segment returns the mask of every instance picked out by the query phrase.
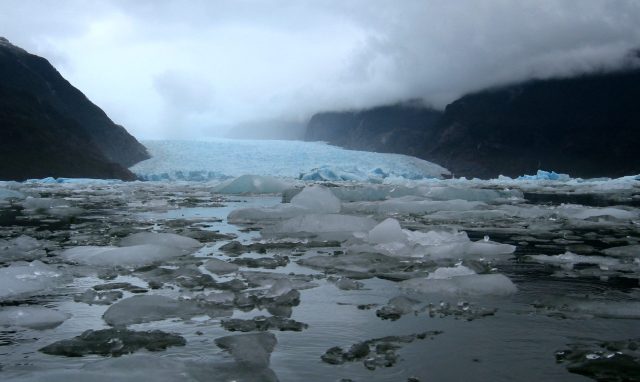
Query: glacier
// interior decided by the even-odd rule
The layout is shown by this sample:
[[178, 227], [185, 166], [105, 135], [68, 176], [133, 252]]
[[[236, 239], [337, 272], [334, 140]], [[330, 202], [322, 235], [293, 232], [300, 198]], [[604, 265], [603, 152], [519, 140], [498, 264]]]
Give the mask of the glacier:
[[388, 154], [348, 150], [318, 142], [289, 141], [271, 140], [236, 140], [219, 138], [199, 141], [142, 141], [153, 158], [138, 163], [129, 169], [141, 179], [157, 181], [168, 180], [200, 181], [223, 180], [249, 174], [308, 180], [381, 182], [386, 179], [400, 178], [411, 179], [439, 178], [449, 175], [449, 171], [438, 165], [413, 157], [397, 154]]

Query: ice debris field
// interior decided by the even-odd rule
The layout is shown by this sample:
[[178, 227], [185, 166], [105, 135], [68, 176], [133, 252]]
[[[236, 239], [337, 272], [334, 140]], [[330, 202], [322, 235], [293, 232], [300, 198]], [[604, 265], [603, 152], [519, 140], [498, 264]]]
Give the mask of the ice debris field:
[[[149, 146], [157, 157], [132, 168], [142, 177], [161, 181], [124, 182], [101, 180], [53, 179], [0, 183], [0, 378], [4, 381], [134, 380], [175, 381], [425, 381], [429, 380], [508, 381], [572, 380], [633, 381], [640, 377], [640, 178], [580, 179], [545, 171], [515, 179], [503, 177], [492, 180], [440, 179], [447, 171], [424, 161], [393, 155], [350, 152], [317, 144], [280, 142], [284, 162], [270, 163], [273, 158], [256, 142], [215, 141], [198, 149], [184, 142], [162, 142]], [[312, 156], [315, 145], [320, 146], [327, 157]], [[207, 149], [219, 145], [220, 153], [210, 154]]]

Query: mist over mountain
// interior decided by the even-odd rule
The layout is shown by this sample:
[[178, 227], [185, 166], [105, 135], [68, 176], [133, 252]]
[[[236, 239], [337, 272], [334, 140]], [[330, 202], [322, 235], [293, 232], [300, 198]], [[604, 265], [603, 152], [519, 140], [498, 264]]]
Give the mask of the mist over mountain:
[[0, 167], [0, 179], [11, 179], [22, 180], [30, 178], [60, 177], [116, 178], [130, 180], [136, 177], [126, 168], [148, 157], [146, 149], [121, 126], [113, 123], [105, 113], [62, 77], [46, 59], [29, 53], [13, 45], [6, 39], [0, 37], [0, 156], [2, 160]]
[[291, 140], [300, 140], [304, 139], [306, 132], [306, 121], [302, 122], [286, 120], [256, 120], [237, 124], [230, 128], [224, 135], [225, 138], [244, 139]]
[[419, 98], [440, 109], [469, 92], [526, 80], [568, 77], [618, 66], [621, 58], [640, 41], [640, 2], [625, 0], [585, 0], [581, 1], [545, 0], [522, 2], [498, 0], [462, 0], [450, 2], [425, 0], [383, 1], [356, 0], [288, 1], [154, 1], [63, 1], [5, 0], [0, 3], [0, 34], [35, 54], [45, 57], [71, 82], [139, 139], [196, 139], [209, 136], [224, 136], [229, 126], [260, 120], [308, 120], [314, 113], [324, 110], [364, 109]]
[[450, 104], [441, 112], [416, 103], [385, 106], [356, 111], [318, 113], [310, 119], [306, 135], [306, 140], [322, 140], [348, 148], [408, 154], [440, 164], [459, 176], [490, 178], [500, 175], [514, 176], [535, 173], [538, 169], [554, 170], [581, 177], [618, 176], [640, 173], [640, 160], [636, 154], [640, 143], [640, 109], [636, 106], [640, 95], [640, 70], [636, 66], [637, 51], [625, 62], [626, 68], [610, 72], [599, 72], [563, 79], [534, 80], [502, 87], [492, 88], [463, 96]]

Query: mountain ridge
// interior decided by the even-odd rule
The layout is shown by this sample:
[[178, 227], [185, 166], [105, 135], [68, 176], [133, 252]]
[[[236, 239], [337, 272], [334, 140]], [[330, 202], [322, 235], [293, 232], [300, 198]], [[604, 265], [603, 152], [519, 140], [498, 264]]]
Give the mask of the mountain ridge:
[[[594, 73], [572, 77], [533, 80], [486, 89], [465, 95], [447, 105], [443, 112], [413, 103], [411, 108], [398, 104], [356, 111], [318, 113], [309, 120], [305, 140], [321, 140], [347, 148], [400, 153], [416, 156], [444, 166], [457, 176], [488, 178], [504, 175], [513, 176], [534, 173], [539, 169], [559, 171], [582, 177], [619, 176], [640, 173], [640, 160], [635, 153], [640, 141], [640, 108], [636, 107], [640, 94], [640, 69], [630, 64], [616, 71]], [[405, 140], [385, 141], [384, 136], [406, 135]], [[421, 113], [421, 117], [406, 124], [401, 121]], [[384, 117], [375, 116], [385, 108], [391, 111]]]
[[20, 180], [50, 176], [59, 177], [87, 177], [132, 180], [136, 177], [126, 168], [149, 157], [145, 148], [121, 126], [111, 121], [104, 111], [90, 101], [81, 91], [74, 87], [45, 59], [12, 44], [6, 38], [0, 38], [0, 158], [4, 158], [0, 166], [0, 179]]

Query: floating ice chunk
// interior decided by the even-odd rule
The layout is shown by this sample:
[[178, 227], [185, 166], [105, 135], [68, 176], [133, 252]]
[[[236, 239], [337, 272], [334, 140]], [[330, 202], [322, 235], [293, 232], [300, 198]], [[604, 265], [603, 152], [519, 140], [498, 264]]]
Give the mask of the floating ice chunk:
[[572, 298], [561, 297], [551, 299], [547, 301], [538, 302], [534, 305], [540, 312], [556, 316], [559, 314], [563, 317], [568, 316], [579, 318], [599, 317], [604, 318], [627, 319], [640, 319], [640, 302], [631, 300], [610, 300], [570, 297]]
[[281, 220], [292, 218], [308, 212], [308, 210], [304, 208], [287, 204], [285, 205], [281, 205], [269, 208], [249, 208], [237, 209], [230, 212], [227, 218], [227, 221], [232, 224], [255, 223], [255, 222]]
[[45, 198], [39, 198], [27, 197], [22, 203], [24, 208], [23, 213], [28, 214], [41, 213], [54, 216], [65, 217], [69, 217], [78, 215], [84, 212], [81, 208], [73, 207], [69, 201], [63, 199]]
[[415, 231], [407, 231], [408, 239], [414, 243], [423, 246], [436, 246], [454, 243], [467, 243], [470, 241], [466, 233], [467, 232], [461, 232], [455, 231], [451, 232], [445, 231], [438, 231], [432, 230], [427, 232]]
[[435, 221], [437, 220], [449, 222], [454, 221], [486, 221], [506, 218], [509, 214], [505, 211], [497, 209], [493, 209], [491, 210], [481, 210], [459, 211], [439, 211], [428, 215], [429, 221]]
[[369, 242], [378, 244], [394, 242], [405, 242], [407, 239], [407, 235], [403, 231], [399, 223], [396, 219], [391, 218], [387, 218], [382, 222], [374, 227], [370, 232], [369, 230], [368, 238]]
[[26, 197], [23, 193], [16, 191], [8, 189], [2, 188], [0, 188], [0, 200], [3, 199], [23, 199]]
[[583, 314], [587, 314], [598, 317], [607, 318], [634, 319], [640, 319], [640, 302], [634, 301], [581, 301], [564, 305], [563, 305], [567, 310]]
[[516, 178], [516, 180], [541, 180], [562, 181], [568, 181], [572, 178], [567, 174], [557, 173], [554, 171], [550, 171], [538, 170], [535, 175], [523, 175]]
[[377, 316], [383, 319], [397, 320], [403, 315], [410, 313], [414, 311], [414, 306], [421, 301], [410, 298], [406, 296], [401, 295], [390, 299], [386, 305], [376, 311], [376, 316]]
[[414, 197], [405, 197], [403, 198], [397, 198], [403, 200], [391, 199], [381, 203], [378, 209], [378, 213], [391, 213], [414, 214], [422, 214], [431, 213], [439, 211], [466, 211], [486, 208], [487, 205], [483, 202], [471, 201], [457, 199], [442, 201], [410, 200]]
[[579, 219], [583, 220], [595, 217], [601, 217], [608, 216], [622, 220], [630, 220], [638, 218], [639, 214], [635, 211], [629, 211], [624, 209], [611, 207], [587, 207], [579, 205], [570, 204], [566, 204], [558, 207], [555, 211], [561, 216], [572, 219]]
[[417, 245], [415, 251], [433, 259], [452, 258], [452, 259], [473, 258], [482, 257], [486, 258], [499, 257], [511, 254], [515, 251], [515, 246], [487, 241], [483, 241], [471, 242], [465, 232], [430, 231], [426, 232], [414, 231], [409, 231], [405, 230], [410, 242]]
[[104, 313], [103, 318], [110, 326], [124, 326], [133, 324], [149, 322], [178, 317], [184, 319], [198, 315], [207, 314], [214, 312], [198, 305], [195, 301], [187, 300], [178, 300], [163, 296], [155, 295], [140, 295], [124, 299], [110, 306]]
[[38, 259], [46, 255], [45, 251], [41, 250], [42, 244], [37, 239], [24, 235], [18, 237], [10, 240], [0, 240], [0, 262], [6, 262], [20, 260], [24, 260], [28, 261]]
[[212, 191], [217, 193], [234, 194], [257, 194], [280, 193], [292, 186], [277, 178], [269, 176], [247, 175], [242, 175], [242, 176], [213, 187]]
[[150, 244], [169, 247], [184, 250], [193, 250], [202, 247], [202, 244], [198, 241], [192, 238], [175, 234], [169, 233], [139, 232], [123, 238], [120, 242], [120, 246], [124, 247], [137, 245]]
[[449, 187], [429, 187], [424, 194], [426, 196], [431, 199], [444, 201], [457, 200], [473, 201], [480, 202], [491, 203], [496, 202], [521, 200], [523, 197], [523, 193], [518, 190], [496, 190], [473, 188]]
[[214, 258], [207, 260], [203, 267], [210, 272], [216, 274], [225, 274], [232, 273], [238, 271], [239, 267], [238, 265], [222, 260]]
[[292, 282], [285, 278], [277, 280], [270, 288], [266, 293], [265, 297], [269, 298], [273, 298], [281, 296], [293, 290], [293, 286]]
[[199, 294], [196, 296], [196, 300], [203, 303], [208, 304], [215, 304], [225, 306], [232, 306], [236, 295], [232, 292], [213, 292], [206, 294]]
[[56, 207], [70, 206], [69, 202], [63, 199], [41, 198], [27, 197], [22, 203], [24, 209], [31, 210], [44, 210]]
[[509, 295], [517, 292], [517, 288], [509, 278], [501, 274], [472, 274], [470, 275], [463, 275], [446, 278], [416, 278], [400, 282], [398, 287], [408, 290], [428, 294], [445, 294], [475, 296], [489, 295], [502, 296]]
[[381, 214], [428, 214], [440, 211], [458, 211], [462, 212], [471, 210], [484, 209], [488, 208], [484, 202], [461, 200], [454, 200], [440, 201], [426, 200], [421, 197], [409, 195], [390, 199], [380, 202], [355, 202], [344, 205], [344, 210], [347, 212], [372, 213]]
[[0, 308], [0, 326], [14, 326], [40, 330], [48, 329], [57, 327], [70, 317], [68, 314], [55, 310], [42, 307], [26, 307], [20, 306], [18, 307], [6, 307]]
[[123, 297], [123, 292], [114, 290], [103, 292], [98, 292], [92, 289], [88, 289], [83, 293], [74, 295], [74, 301], [78, 302], [82, 302], [91, 305], [95, 304], [98, 305], [110, 305], [115, 301]]
[[559, 265], [570, 269], [577, 264], [592, 264], [597, 265], [602, 269], [606, 269], [620, 265], [620, 261], [616, 258], [612, 258], [600, 256], [591, 256], [579, 255], [568, 251], [563, 254], [551, 256], [545, 255], [530, 255], [527, 257], [537, 262]]
[[[132, 354], [125, 357], [109, 357], [93, 362], [88, 361], [79, 369], [62, 366], [58, 369], [51, 366], [42, 371], [38, 370], [31, 371], [27, 374], [21, 374], [14, 376], [4, 375], [2, 379], [6, 381], [37, 382], [63, 382], [76, 381], [109, 382], [115, 381], [122, 382], [138, 382], [148, 380], [156, 382], [191, 381], [205, 380], [204, 376], [207, 371], [211, 376], [212, 370], [210, 363], [205, 367], [197, 364], [187, 363], [167, 357], [160, 357], [156, 355], [138, 354]], [[201, 378], [192, 377], [191, 373], [202, 374]], [[218, 377], [217, 369], [213, 370]], [[220, 379], [224, 380], [234, 380], [232, 379]]]
[[486, 258], [499, 257], [505, 255], [509, 255], [514, 253], [516, 248], [515, 246], [507, 244], [495, 243], [496, 242], [486, 241], [482, 240], [482, 241], [471, 242], [466, 251], [466, 256], [473, 256]]
[[30, 263], [17, 263], [5, 268], [0, 268], [0, 301], [24, 297], [38, 293], [41, 293], [57, 286], [63, 279], [62, 274], [52, 267], [45, 264], [37, 260]]
[[616, 247], [605, 249], [603, 253], [610, 256], [621, 257], [631, 257], [640, 258], [640, 244], [635, 244], [637, 245], [632, 245]]
[[318, 286], [319, 285], [313, 282], [314, 277], [309, 275], [289, 274], [269, 272], [251, 271], [243, 271], [242, 274], [249, 284], [253, 286], [267, 287], [270, 288], [280, 279], [287, 279], [292, 283], [292, 287], [297, 290], [310, 289]]
[[111, 247], [81, 246], [68, 249], [61, 253], [61, 257], [65, 260], [81, 264], [93, 266], [106, 266], [139, 267], [149, 265], [178, 257], [184, 255], [186, 252], [178, 248], [167, 246], [152, 244], [144, 244], [124, 247]]
[[264, 368], [268, 367], [270, 360], [270, 356], [274, 349], [277, 342], [275, 335], [269, 332], [262, 332], [260, 333], [254, 333], [234, 335], [217, 338], [215, 342], [217, 346], [228, 351], [240, 365], [250, 368]]
[[331, 192], [343, 202], [368, 201], [381, 201], [392, 196], [403, 196], [412, 191], [409, 188], [397, 186], [393, 187], [386, 185], [355, 185], [351, 186], [334, 187]]
[[477, 274], [474, 271], [467, 267], [462, 265], [459, 265], [454, 267], [444, 267], [438, 268], [427, 276], [427, 279], [434, 280], [449, 279], [453, 277], [473, 275]]
[[407, 270], [407, 263], [400, 258], [388, 256], [377, 253], [359, 253], [355, 254], [350, 254], [334, 256], [319, 255], [301, 259], [299, 264], [313, 268], [318, 268], [330, 272], [336, 272], [352, 278], [368, 278], [387, 273]]
[[306, 208], [309, 212], [324, 213], [330, 214], [331, 213], [339, 213], [341, 208], [341, 202], [330, 190], [325, 187], [316, 185], [306, 187], [299, 193], [291, 199], [291, 204], [299, 207]]
[[267, 236], [271, 234], [285, 235], [300, 233], [314, 234], [323, 239], [335, 239], [333, 240], [345, 239], [352, 236], [353, 232], [367, 232], [373, 228], [376, 224], [375, 220], [368, 218], [348, 215], [334, 214], [310, 214], [295, 217], [266, 228], [261, 233]]
[[335, 283], [335, 284], [339, 289], [344, 290], [358, 290], [363, 288], [364, 284], [362, 283], [347, 277], [340, 277]]
[[274, 221], [294, 218], [307, 214], [329, 214], [338, 213], [341, 209], [341, 202], [330, 190], [322, 186], [315, 185], [308, 186], [291, 198], [291, 202], [273, 207], [267, 208], [251, 208], [234, 210], [227, 217], [228, 222], [233, 224], [252, 223], [263, 221]]

